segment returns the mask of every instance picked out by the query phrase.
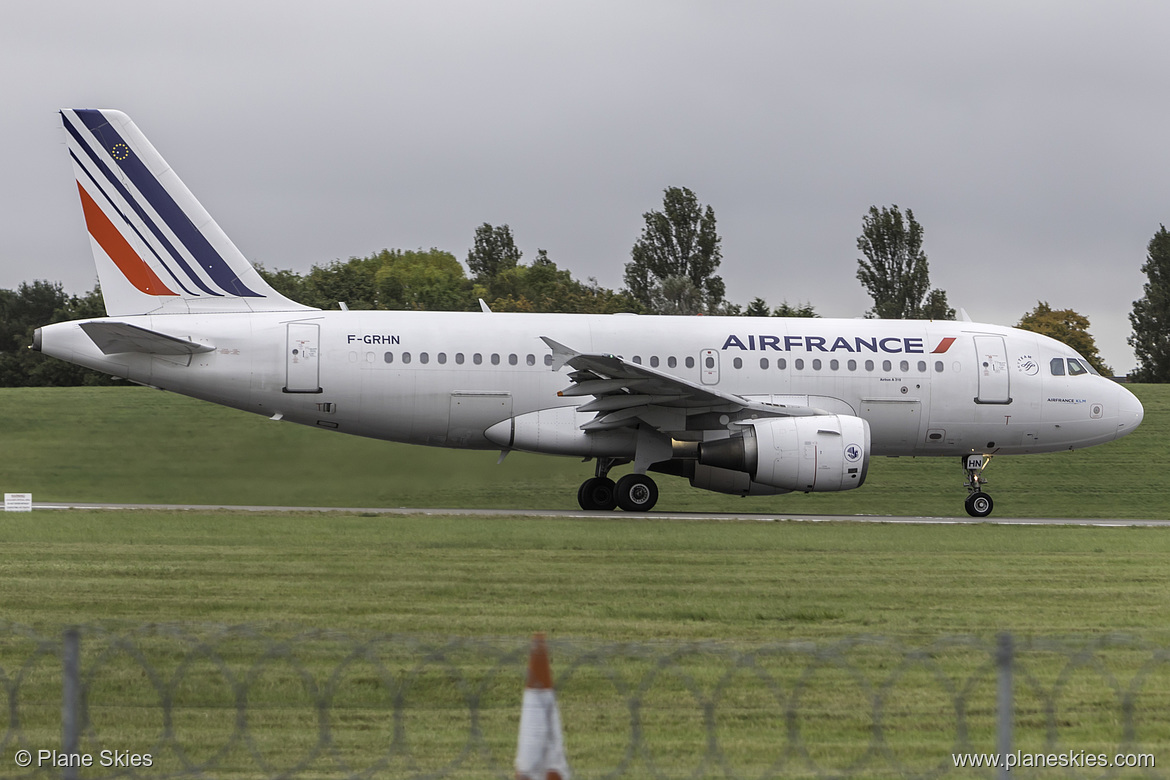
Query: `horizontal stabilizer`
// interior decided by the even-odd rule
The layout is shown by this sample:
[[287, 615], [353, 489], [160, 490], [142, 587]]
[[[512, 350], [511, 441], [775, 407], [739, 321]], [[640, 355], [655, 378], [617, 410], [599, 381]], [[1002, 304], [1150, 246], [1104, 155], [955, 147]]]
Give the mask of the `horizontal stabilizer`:
[[214, 351], [214, 347], [193, 342], [125, 323], [113, 322], [87, 322], [79, 325], [100, 350], [105, 354], [133, 352], [164, 355], [186, 355]]

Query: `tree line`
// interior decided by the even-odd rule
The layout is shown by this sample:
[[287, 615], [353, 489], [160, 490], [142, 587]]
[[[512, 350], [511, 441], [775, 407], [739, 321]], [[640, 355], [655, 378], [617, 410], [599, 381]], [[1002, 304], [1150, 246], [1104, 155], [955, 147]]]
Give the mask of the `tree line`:
[[[479, 225], [464, 264], [448, 251], [385, 249], [369, 256], [313, 266], [307, 273], [256, 266], [270, 286], [293, 300], [323, 309], [336, 309], [342, 304], [353, 309], [478, 311], [482, 299], [493, 311], [694, 315], [819, 317], [811, 303], [770, 305], [758, 296], [744, 306], [728, 301], [720, 270], [722, 251], [713, 207], [701, 204], [693, 191], [682, 186], [665, 189], [662, 209], [643, 213], [644, 225], [624, 269], [625, 288], [616, 291], [600, 286], [595, 277], [582, 281], [557, 265], [543, 248], [526, 264], [509, 225]], [[955, 319], [945, 291], [931, 287], [923, 228], [909, 208], [904, 212], [896, 205], [871, 208], [863, 217], [856, 277], [874, 302], [865, 317], [896, 319]], [[111, 378], [28, 351], [35, 327], [60, 321], [105, 315], [99, 287], [79, 297], [66, 294], [60, 284], [39, 280], [0, 292], [0, 386], [108, 384]], [[1136, 381], [1170, 381], [1170, 236], [1163, 225], [1147, 247], [1145, 296], [1134, 304], [1130, 342], [1139, 360]], [[1015, 325], [1062, 340], [1086, 358], [1105, 376], [1113, 372], [1100, 358], [1087, 318], [1070, 309], [1055, 310], [1044, 300]]]

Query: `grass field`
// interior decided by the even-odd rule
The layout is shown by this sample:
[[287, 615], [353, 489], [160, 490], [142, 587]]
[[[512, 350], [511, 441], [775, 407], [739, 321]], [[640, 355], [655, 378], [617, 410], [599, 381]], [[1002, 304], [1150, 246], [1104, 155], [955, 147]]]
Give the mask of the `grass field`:
[[[666, 521], [617, 513], [605, 519], [174, 512], [40, 511], [0, 516], [0, 614], [13, 628], [0, 637], [0, 671], [17, 685], [20, 732], [33, 748], [54, 746], [60, 732], [56, 656], [41, 655], [21, 669], [31, 645], [24, 631], [55, 638], [66, 624], [86, 624], [91, 714], [105, 744], [132, 750], [151, 749], [161, 728], [158, 685], [169, 691], [173, 739], [194, 761], [217, 761], [209, 776], [258, 777], [289, 769], [309, 757], [301, 777], [337, 776], [334, 754], [359, 771], [376, 767], [388, 744], [410, 741], [409, 760], [393, 750], [385, 769], [390, 777], [439, 773], [468, 743], [467, 684], [474, 689], [480, 739], [450, 777], [510, 776], [524, 637], [545, 630], [558, 643], [553, 672], [611, 642], [638, 641], [642, 656], [619, 651], [576, 668], [560, 691], [571, 761], [579, 777], [602, 777], [622, 765], [630, 776], [724, 776], [724, 766], [709, 761], [707, 719], [711, 717], [727, 767], [737, 776], [818, 776], [811, 766], [862, 778], [929, 773], [948, 764], [952, 750], [993, 750], [994, 677], [984, 648], [1004, 629], [1037, 646], [1025, 656], [1018, 678], [1017, 746], [1025, 750], [1144, 750], [1170, 762], [1170, 665], [1149, 647], [1170, 647], [1170, 533], [1169, 529], [983, 525], [949, 526]], [[586, 463], [513, 454], [498, 468], [493, 454], [406, 448], [276, 423], [141, 388], [0, 392], [0, 488], [58, 500], [378, 506], [408, 505], [570, 507]], [[997, 460], [990, 473], [999, 511], [1028, 516], [1167, 517], [1166, 415], [1170, 392], [1138, 386], [1148, 414], [1141, 430], [1122, 441], [1084, 452]], [[772, 512], [956, 514], [962, 494], [957, 463], [884, 458], [875, 463], [866, 487], [845, 495], [733, 499], [704, 494], [664, 477], [662, 507]], [[362, 638], [395, 633], [432, 647], [459, 636], [454, 648], [419, 671], [384, 645], [336, 678], [330, 749], [315, 757], [320, 718], [308, 690], [325, 690], [352, 646], [309, 639], [257, 666], [273, 644], [309, 628]], [[176, 636], [215, 637], [239, 623], [248, 626], [243, 639], [215, 640], [223, 667], [200, 655], [187, 667]], [[1085, 656], [1043, 649], [1046, 641], [1078, 648], [1119, 631], [1141, 643]], [[238, 735], [236, 697], [223, 668], [248, 681], [248, 742]], [[813, 650], [757, 656], [745, 667], [731, 655], [788, 642]], [[640, 752], [623, 765], [632, 706], [641, 714]], [[668, 667], [656, 660], [708, 640], [725, 650], [690, 653]], [[966, 706], [966, 741], [956, 742], [955, 702]], [[884, 741], [875, 749], [873, 714], [881, 706]], [[160, 751], [163, 772], [178, 767], [174, 747]], [[0, 778], [11, 774], [11, 743], [0, 757]], [[849, 645], [858, 634], [887, 640]], [[951, 769], [945, 776], [974, 777], [978, 772]], [[908, 660], [900, 648], [929, 648]], [[950, 648], [945, 636], [973, 637]], [[403, 707], [388, 704], [394, 685]]]
[[[404, 719], [418, 765], [433, 772], [457, 756], [468, 738], [467, 705], [445, 662], [476, 690], [484, 750], [463, 762], [454, 777], [474, 777], [507, 764], [513, 744], [522, 655], [493, 672], [499, 653], [479, 654], [474, 643], [517, 648], [536, 629], [584, 648], [625, 640], [647, 643], [662, 657], [697, 640], [748, 650], [790, 640], [813, 640], [816, 657], [773, 655], [738, 671], [726, 655], [697, 653], [654, 675], [657, 662], [621, 655], [581, 669], [561, 691], [571, 753], [579, 776], [602, 777], [622, 761], [632, 696], [639, 706], [645, 748], [668, 776], [687, 776], [706, 756], [704, 701], [712, 701], [723, 753], [739, 775], [758, 776], [779, 760], [779, 776], [809, 776], [807, 761], [836, 770], [860, 763], [855, 776], [893, 776], [888, 755], [872, 755], [874, 697], [882, 691], [886, 748], [915, 773], [945, 762], [955, 749], [992, 750], [994, 683], [987, 652], [940, 644], [940, 636], [969, 635], [988, 643], [998, 630], [1012, 630], [1021, 641], [1070, 637], [1073, 647], [1117, 631], [1162, 648], [1170, 644], [1163, 617], [1170, 611], [1170, 535], [1164, 529], [1025, 526], [939, 526], [661, 521], [617, 516], [603, 520], [169, 512], [56, 511], [2, 516], [4, 616], [49, 636], [74, 622], [137, 635], [132, 643], [164, 681], [173, 679], [181, 653], [166, 629], [157, 637], [143, 625], [179, 626], [183, 635], [217, 636], [223, 626], [241, 624], [277, 640], [315, 627], [359, 637], [396, 633], [440, 644], [453, 635], [465, 642], [420, 673], [393, 651], [379, 652], [379, 669], [363, 660], [344, 676], [330, 714], [347, 763], [367, 767], [394, 737], [381, 668], [404, 682]], [[1122, 648], [1075, 662], [1075, 653], [1033, 652], [1020, 675], [1017, 745], [1024, 749], [1115, 750], [1126, 738], [1119, 723], [1135, 723], [1134, 742], [1155, 755], [1170, 755], [1170, 671], [1149, 651]], [[320, 731], [304, 674], [323, 690], [349, 651], [311, 641], [292, 646], [297, 666], [279, 656], [257, 667], [268, 646], [246, 640], [212, 643], [239, 680], [258, 676], [248, 695], [254, 748], [273, 767], [286, 768], [311, 752]], [[214, 776], [262, 777], [252, 751], [231, 742], [235, 697], [216, 664], [199, 657], [172, 691], [176, 739], [201, 760], [227, 747]], [[136, 657], [116, 652], [91, 678], [91, 711], [106, 743], [141, 749], [157, 742], [159, 696]], [[37, 704], [24, 719], [29, 740], [53, 743], [59, 730], [53, 658], [36, 665], [21, 695]], [[897, 646], [936, 647], [915, 663], [881, 642], [841, 652], [832, 649], [857, 634], [893, 637]], [[786, 711], [799, 689], [802, 756], [788, 755]], [[960, 691], [965, 698], [967, 740], [957, 742], [954, 711]], [[109, 647], [100, 631], [91, 640], [90, 658]], [[642, 754], [629, 765], [630, 776], [648, 776]], [[326, 756], [308, 762], [326, 775], [333, 762]], [[398, 761], [389, 774], [410, 776], [412, 767]], [[761, 669], [782, 694], [758, 682]], [[5, 656], [24, 646], [4, 641]], [[1139, 694], [1126, 703], [1119, 691]]]
[[[513, 453], [498, 467], [496, 452], [468, 452], [385, 443], [284, 423], [146, 388], [0, 389], [0, 448], [6, 455], [0, 463], [0, 490], [33, 493], [36, 500], [323, 506], [418, 507], [576, 508], [576, 489], [593, 467], [573, 459]], [[1164, 473], [1170, 458], [1170, 386], [1132, 386], [1147, 409], [1144, 423], [1134, 434], [1104, 446], [1075, 452], [995, 458], [986, 473], [999, 516], [1170, 518], [1170, 482]], [[865, 487], [844, 493], [738, 498], [695, 490], [678, 478], [661, 476], [659, 509], [822, 514], [963, 515], [963, 474], [957, 458], [875, 458]]]

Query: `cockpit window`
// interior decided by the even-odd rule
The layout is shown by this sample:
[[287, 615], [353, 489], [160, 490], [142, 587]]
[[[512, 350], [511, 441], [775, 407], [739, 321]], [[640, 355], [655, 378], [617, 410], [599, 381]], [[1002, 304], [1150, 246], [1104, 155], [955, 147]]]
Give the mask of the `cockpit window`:
[[1065, 364], [1063, 358], [1053, 358], [1050, 363], [1050, 368], [1052, 376], [1065, 376]]
[[1080, 360], [1072, 358], [1067, 359], [1069, 372], [1069, 376], [1074, 376], [1089, 373], [1088, 370]]

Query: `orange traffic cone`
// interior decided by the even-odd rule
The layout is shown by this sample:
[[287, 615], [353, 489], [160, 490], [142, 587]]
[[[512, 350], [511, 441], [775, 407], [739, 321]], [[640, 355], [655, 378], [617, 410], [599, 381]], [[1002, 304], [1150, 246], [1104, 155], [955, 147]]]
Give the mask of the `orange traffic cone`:
[[556, 702], [547, 647], [544, 634], [538, 633], [533, 636], [521, 713], [516, 761], [516, 780], [570, 780], [570, 773], [565, 752], [559, 710]]

